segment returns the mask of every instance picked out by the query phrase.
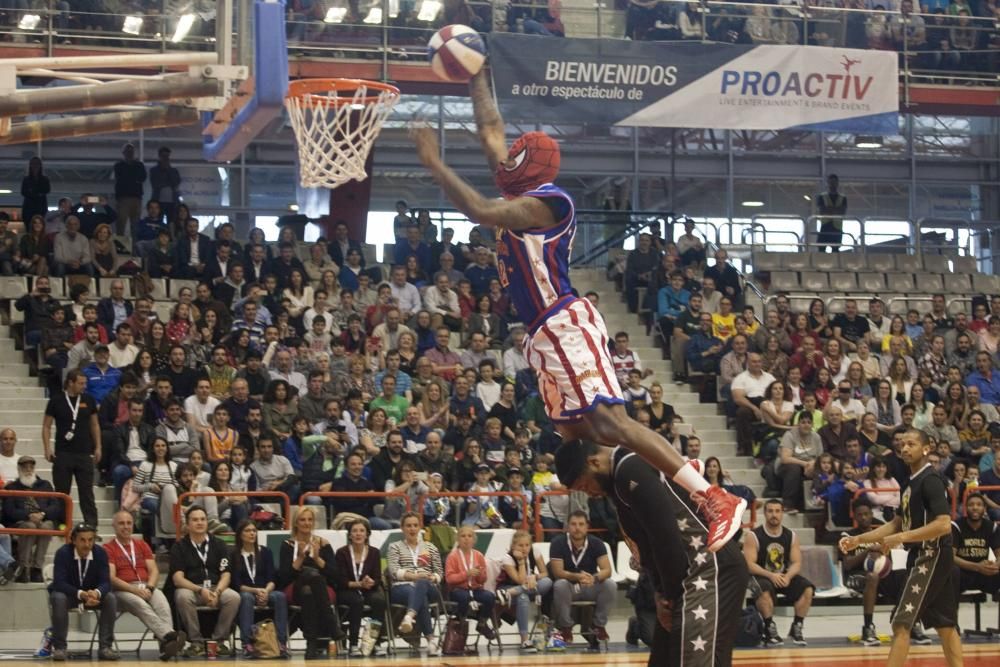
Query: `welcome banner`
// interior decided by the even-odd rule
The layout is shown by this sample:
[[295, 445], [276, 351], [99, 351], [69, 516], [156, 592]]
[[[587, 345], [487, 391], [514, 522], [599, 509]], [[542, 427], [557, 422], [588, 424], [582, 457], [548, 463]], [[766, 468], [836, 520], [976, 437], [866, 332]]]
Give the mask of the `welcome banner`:
[[555, 123], [570, 121], [628, 126], [774, 130], [787, 129], [831, 130], [872, 134], [892, 134], [898, 131], [898, 59], [894, 52], [786, 45], [740, 45], [589, 39], [563, 39], [499, 33], [489, 36], [491, 70], [501, 110], [509, 117]]

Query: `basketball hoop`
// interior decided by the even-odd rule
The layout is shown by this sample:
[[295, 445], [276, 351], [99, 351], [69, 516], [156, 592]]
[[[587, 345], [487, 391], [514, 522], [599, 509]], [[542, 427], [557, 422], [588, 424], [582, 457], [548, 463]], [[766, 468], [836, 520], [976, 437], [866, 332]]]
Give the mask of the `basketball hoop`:
[[319, 187], [334, 188], [350, 180], [363, 180], [367, 177], [365, 165], [372, 144], [401, 95], [397, 87], [380, 82], [349, 79], [304, 79], [290, 82], [285, 104], [296, 139], [300, 182], [303, 187]]

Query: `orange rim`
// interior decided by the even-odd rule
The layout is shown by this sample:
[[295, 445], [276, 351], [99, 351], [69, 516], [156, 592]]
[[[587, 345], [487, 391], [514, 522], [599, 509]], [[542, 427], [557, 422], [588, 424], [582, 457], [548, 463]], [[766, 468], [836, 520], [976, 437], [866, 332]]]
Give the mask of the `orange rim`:
[[[397, 97], [401, 94], [398, 88], [390, 84], [375, 81], [359, 79], [327, 78], [310, 78], [290, 81], [286, 98], [296, 98], [304, 101], [338, 105], [359, 103], [366, 104], [373, 104], [380, 101], [384, 92], [393, 97]], [[355, 91], [363, 86], [369, 91], [379, 91], [379, 95], [370, 95], [357, 99], [351, 97], [337, 95], [331, 96], [326, 93], [347, 93]]]

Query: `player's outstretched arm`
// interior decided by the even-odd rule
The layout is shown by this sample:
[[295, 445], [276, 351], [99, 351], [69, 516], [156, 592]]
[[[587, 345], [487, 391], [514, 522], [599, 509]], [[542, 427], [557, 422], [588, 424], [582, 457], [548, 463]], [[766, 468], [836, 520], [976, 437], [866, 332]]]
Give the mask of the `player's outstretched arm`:
[[410, 131], [420, 160], [426, 166], [454, 206], [471, 220], [486, 227], [501, 227], [516, 231], [549, 227], [557, 222], [550, 208], [536, 197], [521, 197], [511, 200], [488, 199], [478, 192], [442, 161], [435, 131], [427, 125], [414, 125]]
[[494, 101], [487, 79], [485, 67], [477, 73], [469, 82], [469, 89], [479, 136], [490, 170], [495, 171], [499, 163], [506, 159], [508, 150], [506, 143], [504, 122]]
[[839, 546], [842, 552], [846, 553], [856, 548], [861, 544], [865, 544], [882, 542], [887, 537], [900, 532], [902, 525], [901, 517], [897, 515], [893, 520], [882, 525], [866, 533], [855, 536], [843, 536], [839, 542]]

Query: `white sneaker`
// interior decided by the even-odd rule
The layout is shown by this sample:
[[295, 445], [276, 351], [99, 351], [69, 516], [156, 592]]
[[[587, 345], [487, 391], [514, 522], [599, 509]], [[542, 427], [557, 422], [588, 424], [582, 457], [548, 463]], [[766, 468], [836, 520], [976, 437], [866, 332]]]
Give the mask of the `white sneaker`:
[[413, 618], [408, 614], [403, 617], [403, 618], [398, 628], [400, 634], [408, 634], [412, 632], [413, 628]]
[[441, 656], [441, 650], [440, 643], [436, 635], [432, 635], [427, 638], [428, 644], [428, 648], [427, 655], [431, 657]]

